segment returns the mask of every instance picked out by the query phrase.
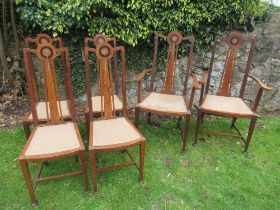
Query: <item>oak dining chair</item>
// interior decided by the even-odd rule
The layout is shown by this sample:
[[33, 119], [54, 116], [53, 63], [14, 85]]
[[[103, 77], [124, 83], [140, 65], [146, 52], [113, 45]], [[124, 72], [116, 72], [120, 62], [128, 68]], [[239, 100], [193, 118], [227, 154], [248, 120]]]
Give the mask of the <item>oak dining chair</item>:
[[[256, 44], [255, 38], [251, 37], [247, 37], [237, 32], [233, 32], [229, 35], [219, 36], [215, 37], [209, 68], [205, 75], [207, 74], [207, 81], [206, 76], [199, 82], [201, 85], [200, 97], [198, 110], [194, 143], [197, 143], [199, 134], [202, 133], [207, 133], [211, 135], [218, 135], [241, 139], [244, 143], [244, 149], [247, 151], [252, 137], [256, 122], [259, 116], [256, 112], [263, 92], [271, 90], [271, 88], [267, 87], [260, 79], [250, 74], [253, 58], [253, 54]], [[206, 130], [201, 130], [203, 119], [205, 115], [211, 115], [223, 117], [232, 118], [231, 127], [237, 131], [237, 135], [233, 134]], [[217, 48], [222, 44], [227, 45], [226, 60], [225, 58], [224, 68], [221, 76], [218, 90], [214, 91], [210, 91], [211, 82], [214, 62], [216, 57]], [[237, 57], [241, 52], [242, 47], [246, 47], [247, 56], [245, 55], [246, 64], [244, 70], [241, 74], [241, 86], [237, 87], [233, 86], [233, 80], [235, 71]], [[253, 100], [249, 106], [245, 101], [245, 89], [249, 79], [252, 79], [260, 87], [254, 101]], [[242, 135], [236, 124], [236, 119], [249, 119], [250, 123], [247, 137]], [[238, 92], [238, 96], [233, 96], [232, 93], [233, 89]]]
[[[85, 189], [88, 190], [88, 181], [86, 161], [86, 155], [84, 145], [78, 128], [74, 104], [74, 99], [71, 80], [71, 69], [70, 65], [69, 52], [67, 48], [55, 48], [51, 42], [46, 42], [42, 43], [38, 43], [36, 49], [26, 48], [23, 49], [24, 60], [27, 80], [29, 97], [33, 121], [35, 127], [32, 131], [19, 158], [22, 171], [31, 200], [33, 207], [37, 204], [35, 197], [35, 190], [38, 183], [70, 176], [83, 175], [85, 183]], [[73, 156], [78, 157], [80, 164], [81, 170], [47, 177], [42, 177], [41, 174], [45, 164], [51, 160], [61, 159]], [[58, 82], [56, 64], [56, 60], [61, 59], [62, 56], [65, 61], [66, 67], [63, 72], [66, 80], [64, 84], [68, 90], [68, 100], [67, 107], [72, 117], [71, 121], [65, 123], [62, 108], [62, 104], [58, 89]], [[46, 112], [45, 123], [41, 125], [39, 118], [40, 110], [38, 110], [38, 98], [34, 91], [35, 78], [34, 77], [31, 61], [35, 55], [40, 61], [40, 70], [43, 77], [43, 100], [40, 101], [43, 105]], [[33, 183], [31, 179], [31, 174], [29, 170], [29, 165], [34, 162], [41, 163]]]
[[[120, 73], [118, 69], [118, 67], [117, 54], [114, 54], [112, 63], [113, 69], [112, 78], [114, 86], [114, 96], [115, 110], [117, 114], [121, 114], [123, 110], [123, 106], [122, 99], [120, 83]], [[116, 43], [116, 39], [114, 38], [107, 38], [105, 35], [101, 34], [97, 34], [92, 38], [88, 38], [90, 37], [85, 38], [85, 47], [94, 48], [99, 44], [104, 42], [109, 43], [115, 48], [117, 46]], [[92, 96], [92, 101], [95, 103], [92, 103], [92, 112], [94, 117], [100, 117], [101, 115], [101, 103], [100, 82], [100, 76], [97, 68], [95, 72], [96, 78], [96, 83], [98, 84], [97, 93], [95, 96]], [[89, 128], [89, 109], [87, 104], [86, 103], [84, 110], [87, 129]], [[93, 62], [89, 57], [89, 63]]]
[[[40, 69], [36, 71], [36, 67], [33, 60], [37, 57], [28, 56], [29, 62], [29, 66], [30, 66], [29, 70], [32, 77], [32, 85], [31, 83], [33, 90], [34, 98], [36, 102], [36, 107], [38, 114], [38, 123], [43, 124], [47, 122], [47, 111], [44, 102], [40, 102], [40, 92], [43, 92], [42, 88], [40, 88], [40, 80], [36, 73], [40, 73]], [[58, 49], [63, 48], [63, 44], [62, 39], [58, 37], [52, 38], [46, 34], [39, 34], [34, 38], [27, 37], [25, 40], [24, 47], [27, 48], [31, 48], [35, 49], [39, 44], [50, 43], [54, 45]], [[64, 78], [65, 88], [66, 95], [65, 99], [60, 101], [61, 105], [62, 114], [63, 120], [68, 121], [72, 120], [71, 114], [68, 108], [69, 106], [69, 97], [67, 85], [67, 80], [68, 79]], [[27, 140], [30, 135], [30, 127], [33, 123], [34, 126], [34, 121], [31, 110], [24, 115], [22, 122], [26, 137]], [[60, 65], [62, 69], [64, 77], [66, 76], [66, 68], [65, 57], [63, 53], [60, 57]]]
[[[145, 147], [146, 141], [144, 137], [134, 126], [130, 121], [128, 117], [129, 116], [128, 112], [126, 94], [126, 76], [125, 53], [124, 47], [121, 46], [117, 47], [113, 47], [107, 42], [102, 42], [93, 48], [85, 47], [85, 60], [86, 68], [87, 90], [87, 94], [89, 113], [89, 149], [92, 171], [92, 179], [94, 192], [97, 192], [97, 182], [96, 173], [103, 172], [119, 168], [134, 165], [139, 171], [139, 181], [144, 182], [144, 163]], [[112, 66], [111, 64], [115, 54], [119, 53], [121, 60], [120, 60], [122, 95], [122, 116], [117, 116], [115, 100], [115, 90], [112, 78]], [[97, 168], [96, 163], [96, 155], [99, 153], [111, 152], [115, 151], [124, 151], [132, 161], [103, 168]], [[94, 97], [92, 97], [92, 82], [90, 78], [91, 72], [92, 74], [93, 65], [96, 65], [100, 75], [99, 86], [100, 100], [94, 101]], [[101, 111], [101, 118], [99, 119], [93, 120], [93, 103], [100, 103]], [[139, 164], [137, 164], [132, 155], [128, 150], [130, 147], [139, 146]], [[90, 53], [91, 54], [96, 57], [96, 63], [90, 65], [89, 58]]]
[[[193, 35], [183, 37], [181, 33], [177, 31], [172, 31], [167, 36], [158, 34], [155, 37], [154, 44], [153, 63], [151, 68], [145, 70], [133, 79], [137, 81], [138, 89], [138, 102], [135, 108], [135, 125], [138, 129], [139, 116], [140, 112], [146, 112], [148, 115], [148, 123], [150, 123], [151, 113], [153, 113], [161, 115], [178, 117], [178, 123], [182, 136], [182, 151], [185, 151], [188, 135], [191, 115], [190, 111], [192, 107], [195, 91], [199, 89], [199, 87], [196, 74], [191, 74], [191, 70], [193, 55], [193, 50], [195, 39]], [[159, 51], [159, 39], [164, 40], [167, 45], [167, 56], [165, 64], [165, 74], [163, 87], [160, 92], [155, 90], [157, 63]], [[186, 66], [183, 72], [184, 84], [180, 94], [178, 94], [174, 89], [176, 81], [174, 74], [180, 70], [176, 68], [176, 63], [177, 61], [179, 48], [183, 47], [183, 42], [188, 44], [184, 49], [187, 55], [186, 58]], [[150, 84], [148, 88], [148, 95], [145, 97], [142, 96], [142, 81], [147, 73], [151, 73]], [[188, 84], [190, 75], [193, 78], [191, 92], [189, 99], [186, 98], [188, 91]], [[180, 123], [183, 116], [186, 120], [184, 132]]]

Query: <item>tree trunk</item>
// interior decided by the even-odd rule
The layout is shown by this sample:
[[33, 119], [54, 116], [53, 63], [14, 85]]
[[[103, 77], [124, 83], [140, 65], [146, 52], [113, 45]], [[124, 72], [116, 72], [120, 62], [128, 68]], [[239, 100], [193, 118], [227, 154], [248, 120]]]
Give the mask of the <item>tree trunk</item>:
[[13, 6], [14, 1], [12, 0], [10, 0], [10, 6], [11, 16], [11, 20], [13, 32], [14, 37], [15, 41], [15, 50], [17, 55], [19, 55], [19, 41], [16, 28], [15, 18], [14, 9], [14, 4]]
[[8, 80], [11, 84], [14, 84], [11, 73], [10, 72], [8, 68], [5, 52], [4, 47], [2, 33], [1, 28], [0, 31], [0, 58], [3, 70]]
[[6, 12], [6, 0], [2, 0], [2, 18], [3, 30], [4, 44], [6, 47], [8, 40], [7, 28], [7, 24], [6, 15], [7, 15]]

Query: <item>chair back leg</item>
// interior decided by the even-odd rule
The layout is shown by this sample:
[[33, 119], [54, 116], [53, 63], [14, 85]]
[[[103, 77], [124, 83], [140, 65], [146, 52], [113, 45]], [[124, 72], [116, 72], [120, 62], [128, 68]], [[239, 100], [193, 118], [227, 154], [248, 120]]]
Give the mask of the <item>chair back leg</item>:
[[200, 130], [202, 120], [202, 116], [203, 114], [201, 110], [198, 110], [197, 117], [196, 127], [195, 134], [194, 144], [196, 144], [198, 140], [198, 137]]
[[96, 176], [96, 158], [95, 153], [94, 151], [90, 151], [91, 166], [92, 172], [92, 180], [94, 193], [97, 193], [97, 189]]
[[189, 115], [187, 116], [186, 117], [185, 132], [184, 131], [183, 141], [182, 152], [184, 152], [186, 147], [188, 135], [189, 133], [190, 120], [190, 116]]
[[86, 156], [85, 151], [81, 151], [80, 155], [79, 156], [80, 160], [81, 168], [83, 172], [84, 179], [85, 185], [85, 191], [89, 191], [89, 185], [88, 178], [87, 169], [86, 160]]

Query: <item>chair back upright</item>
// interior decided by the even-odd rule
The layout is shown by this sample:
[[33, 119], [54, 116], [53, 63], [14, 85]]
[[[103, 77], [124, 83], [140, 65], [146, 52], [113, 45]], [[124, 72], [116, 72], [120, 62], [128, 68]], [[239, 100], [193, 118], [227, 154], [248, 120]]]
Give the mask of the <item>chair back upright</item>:
[[44, 96], [44, 100], [47, 118], [47, 124], [56, 124], [63, 123], [62, 109], [60, 97], [59, 92], [58, 80], [55, 65], [55, 59], [61, 59], [65, 64], [65, 68], [62, 73], [64, 78], [64, 83], [68, 99], [67, 107], [74, 122], [76, 120], [76, 116], [74, 106], [74, 99], [71, 78], [71, 68], [70, 63], [69, 52], [67, 48], [55, 48], [52, 42], [42, 41], [44, 42], [38, 42], [36, 50], [31, 48], [24, 48], [23, 51], [26, 74], [28, 86], [29, 97], [33, 119], [35, 125], [39, 125], [38, 115], [36, 106], [38, 101], [38, 93], [34, 87], [34, 84], [36, 84], [36, 78], [34, 72], [33, 66], [32, 57], [37, 57], [40, 61], [40, 67], [42, 78]]
[[222, 74], [218, 90], [217, 95], [222, 96], [231, 96], [231, 90], [236, 62], [237, 56], [238, 51], [247, 43], [249, 43], [248, 59], [247, 60], [239, 95], [240, 98], [243, 98], [247, 81], [251, 66], [253, 57], [253, 53], [255, 48], [255, 38], [243, 36], [241, 33], [233, 32], [228, 36], [225, 35], [221, 37], [216, 35], [215, 39], [211, 57], [210, 64], [208, 70], [208, 76], [206, 86], [205, 93], [208, 94], [210, 85], [212, 70], [215, 58], [215, 55], [219, 42], [225, 43], [227, 46], [227, 53], [223, 71]]
[[191, 66], [192, 62], [193, 50], [195, 39], [193, 35], [183, 37], [181, 33], [177, 31], [171, 31], [167, 36], [159, 34], [155, 35], [154, 46], [153, 61], [152, 70], [152, 74], [150, 86], [150, 91], [153, 91], [154, 87], [155, 80], [155, 76], [157, 65], [158, 54], [159, 44], [159, 38], [161, 38], [167, 42], [168, 48], [167, 56], [166, 60], [165, 69], [165, 74], [164, 83], [163, 87], [162, 92], [166, 94], [174, 94], [175, 90], [174, 89], [174, 82], [176, 66], [176, 62], [178, 57], [178, 52], [179, 48], [185, 41], [190, 43], [186, 51], [188, 54], [186, 58], [187, 63], [186, 67], [183, 94], [185, 96], [187, 92], [188, 78], [189, 80]]
[[93, 100], [92, 102], [91, 84], [90, 75], [91, 75], [89, 59], [89, 54], [93, 53], [96, 58], [96, 65], [99, 76], [99, 91], [101, 99], [101, 117], [104, 119], [110, 119], [116, 117], [115, 106], [114, 99], [115, 91], [113, 83], [112, 70], [112, 58], [118, 53], [120, 53], [121, 59], [121, 65], [122, 87], [123, 113], [124, 117], [128, 117], [127, 101], [126, 96], [126, 76], [125, 55], [125, 51], [123, 46], [116, 47], [112, 47], [108, 42], [101, 42], [95, 46], [96, 48], [85, 47], [85, 53], [84, 51], [85, 57], [86, 72], [87, 86], [87, 93], [89, 112], [90, 121], [94, 120], [93, 119], [92, 114], [93, 113], [92, 106]]

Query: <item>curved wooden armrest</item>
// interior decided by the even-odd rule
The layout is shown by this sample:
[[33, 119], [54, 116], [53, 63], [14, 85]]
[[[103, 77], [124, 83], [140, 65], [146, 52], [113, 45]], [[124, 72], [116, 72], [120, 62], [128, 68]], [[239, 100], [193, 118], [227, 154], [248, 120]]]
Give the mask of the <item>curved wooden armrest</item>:
[[199, 84], [203, 84], [203, 86], [206, 82], [206, 78], [207, 78], [208, 71], [203, 71], [202, 74], [201, 80], [198, 81]]
[[248, 75], [248, 77], [254, 80], [260, 87], [261, 88], [264, 90], [269, 91], [273, 89], [269, 87], [265, 84], [258, 78], [252, 75]]
[[140, 74], [135, 77], [133, 77], [133, 81], [141, 81], [147, 73], [149, 73], [153, 70], [151, 69], [145, 69], [145, 70], [140, 73]]
[[196, 90], [199, 90], [200, 88], [200, 86], [197, 80], [197, 74], [193, 73], [189, 74], [191, 75], [193, 84], [193, 88]]

